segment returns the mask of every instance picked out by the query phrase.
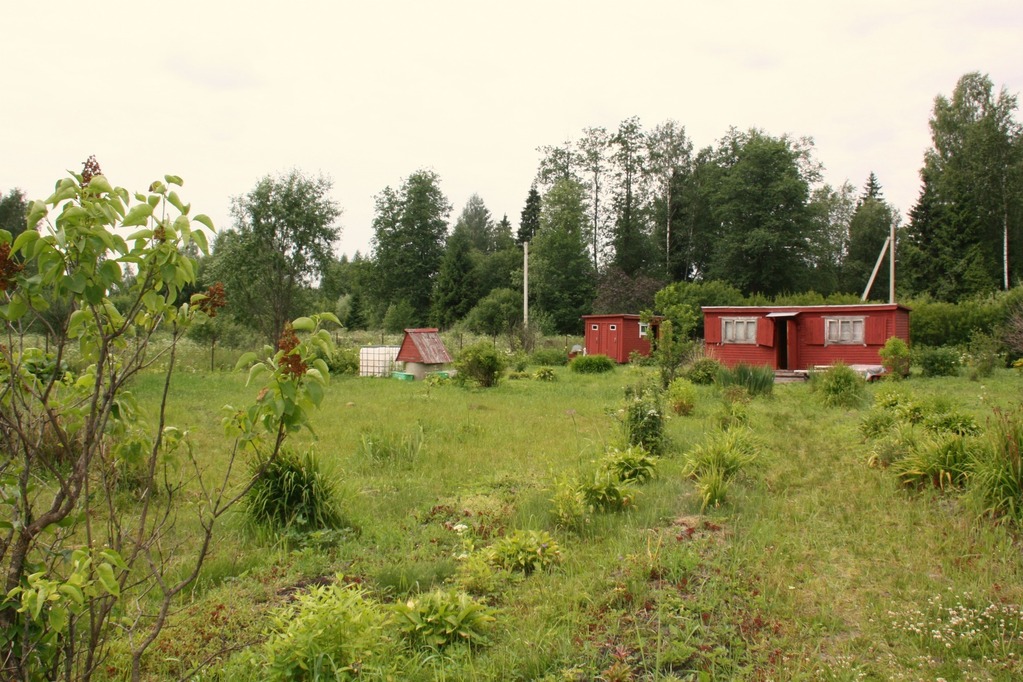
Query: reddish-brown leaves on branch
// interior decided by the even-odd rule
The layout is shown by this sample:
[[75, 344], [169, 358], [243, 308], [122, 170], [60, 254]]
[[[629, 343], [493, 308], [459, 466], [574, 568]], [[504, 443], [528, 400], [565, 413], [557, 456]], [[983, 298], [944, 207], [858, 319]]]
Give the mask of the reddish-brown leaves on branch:
[[84, 186], [88, 185], [94, 176], [103, 174], [94, 154], [90, 155], [84, 163], [84, 166], [82, 174], [82, 185]]
[[217, 311], [226, 305], [227, 301], [224, 286], [222, 282], [216, 282], [208, 288], [205, 294], [206, 298], [198, 303], [198, 309], [211, 318], [216, 317]]
[[299, 345], [299, 341], [290, 322], [286, 323], [278, 343], [278, 349], [285, 353], [280, 362], [285, 369], [285, 374], [297, 377], [303, 375], [308, 368], [299, 354], [293, 352], [295, 348]]
[[12, 290], [15, 286], [14, 277], [23, 269], [23, 265], [12, 259], [10, 255], [11, 248], [9, 243], [0, 244], [0, 291]]

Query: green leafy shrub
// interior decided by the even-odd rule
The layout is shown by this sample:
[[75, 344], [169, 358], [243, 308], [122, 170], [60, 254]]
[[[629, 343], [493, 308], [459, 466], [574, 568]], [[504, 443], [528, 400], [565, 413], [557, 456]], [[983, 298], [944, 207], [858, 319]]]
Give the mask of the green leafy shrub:
[[532, 377], [528, 372], [512, 371], [508, 373], [507, 378], [514, 381], [531, 379]]
[[471, 382], [480, 387], [492, 387], [498, 384], [506, 365], [505, 357], [495, 349], [491, 343], [481, 342], [464, 348], [459, 354], [455, 362], [455, 366], [459, 380], [465, 382]]
[[592, 355], [579, 355], [570, 362], [569, 366], [572, 371], [577, 373], [588, 374], [606, 373], [615, 370], [616, 364], [612, 359], [605, 355], [598, 354]]
[[891, 429], [898, 422], [895, 415], [891, 410], [872, 409], [861, 421], [859, 428], [860, 432], [865, 439], [874, 439], [880, 437]]
[[318, 459], [310, 449], [299, 455], [290, 449], [286, 449], [270, 460], [255, 460], [252, 466], [253, 473], [260, 475], [243, 499], [243, 508], [248, 519], [257, 526], [276, 532], [292, 529], [301, 532], [344, 527], [345, 521], [342, 513], [337, 480], [322, 470]]
[[342, 375], [358, 375], [359, 371], [359, 349], [354, 347], [338, 347], [324, 359], [326, 362], [331, 374]]
[[667, 391], [667, 402], [675, 413], [681, 415], [689, 415], [694, 411], [697, 399], [697, 393], [694, 383], [688, 379], [680, 377], [672, 381], [669, 385]]
[[585, 505], [594, 512], [609, 512], [613, 513], [627, 510], [633, 506], [635, 499], [635, 492], [629, 484], [623, 481], [612, 471], [605, 469], [597, 469], [589, 479], [580, 484], [579, 489]]
[[953, 348], [947, 347], [919, 348], [916, 354], [916, 361], [922, 369], [922, 373], [924, 377], [954, 376], [958, 375], [960, 364], [960, 353]]
[[947, 411], [929, 414], [923, 418], [924, 427], [935, 433], [949, 433], [961, 436], [971, 436], [980, 434], [981, 430], [975, 418], [958, 410]]
[[1013, 412], [997, 411], [990, 434], [977, 450], [969, 493], [974, 503], [982, 514], [994, 518], [1006, 518], [1017, 523], [1023, 522], [1023, 413], [1017, 410]]
[[898, 380], [909, 375], [911, 363], [911, 356], [909, 348], [905, 341], [898, 337], [890, 337], [880, 351], [878, 352], [886, 372], [886, 377]]
[[959, 488], [964, 487], [972, 467], [973, 457], [971, 441], [959, 435], [952, 435], [917, 442], [911, 451], [903, 457], [892, 462], [891, 469], [901, 483], [907, 486], [920, 487], [927, 485], [943, 489], [954, 487]]
[[538, 366], [565, 366], [568, 362], [568, 355], [566, 351], [562, 349], [552, 348], [542, 348], [534, 351], [530, 357], [531, 364]]
[[825, 406], [830, 407], [858, 407], [864, 402], [866, 395], [866, 383], [862, 375], [843, 363], [838, 363], [821, 372], [814, 372], [811, 376], [811, 390], [820, 395]]
[[699, 357], [683, 367], [681, 376], [695, 384], [700, 385], [708, 385], [713, 384], [722, 366], [720, 362], [713, 358], [709, 357]]
[[[750, 418], [748, 406], [748, 400], [738, 399], [729, 399], [726, 392], [726, 398], [722, 401], [715, 418], [715, 421], [719, 428], [726, 431], [738, 428], [740, 429], [748, 427], [750, 423]], [[748, 397], [748, 394], [743, 387], [731, 387], [740, 389], [739, 393]]]
[[643, 388], [631, 393], [631, 397], [627, 396], [621, 419], [624, 439], [628, 445], [641, 447], [651, 454], [658, 455], [665, 451], [666, 441], [664, 429], [664, 418], [659, 391], [651, 388]]
[[652, 455], [641, 446], [635, 445], [622, 450], [616, 448], [609, 451], [602, 463], [602, 468], [617, 477], [619, 481], [642, 483], [654, 477], [657, 465], [657, 458]]
[[486, 556], [491, 564], [500, 568], [520, 572], [528, 575], [539, 570], [546, 570], [561, 562], [561, 554], [559, 545], [546, 531], [524, 530], [517, 530], [497, 541], [486, 550]]
[[916, 450], [919, 437], [912, 425], [902, 422], [896, 422], [895, 427], [874, 441], [868, 456], [868, 465], [872, 467], [886, 468], [910, 455]]
[[766, 366], [753, 366], [740, 362], [730, 369], [723, 366], [719, 368], [716, 378], [716, 382], [722, 389], [735, 385], [745, 387], [751, 396], [770, 395], [773, 390], [775, 377], [773, 368]]
[[1004, 364], [1001, 354], [1001, 347], [997, 339], [989, 334], [976, 331], [971, 336], [970, 342], [967, 348], [968, 352], [968, 359], [969, 377], [972, 381], [990, 377], [994, 372], [995, 368]]
[[294, 680], [347, 679], [369, 675], [380, 670], [391, 661], [396, 651], [394, 641], [388, 634], [393, 624], [391, 613], [369, 598], [364, 590], [357, 586], [338, 583], [326, 586], [317, 586], [297, 597], [294, 603], [271, 615], [268, 639], [253, 653], [250, 669], [260, 680]]
[[394, 605], [399, 628], [405, 638], [413, 647], [422, 648], [443, 649], [453, 644], [464, 643], [471, 646], [484, 646], [489, 644], [488, 632], [495, 621], [493, 609], [475, 600], [467, 594], [452, 590], [436, 590]]
[[590, 521], [589, 511], [581, 487], [562, 479], [555, 484], [554, 493], [550, 499], [551, 505], [551, 512], [555, 525], [559, 528], [576, 532], [582, 530]]
[[533, 373], [533, 379], [537, 381], [552, 382], [557, 380], [557, 375], [555, 371], [552, 367], [540, 367]]

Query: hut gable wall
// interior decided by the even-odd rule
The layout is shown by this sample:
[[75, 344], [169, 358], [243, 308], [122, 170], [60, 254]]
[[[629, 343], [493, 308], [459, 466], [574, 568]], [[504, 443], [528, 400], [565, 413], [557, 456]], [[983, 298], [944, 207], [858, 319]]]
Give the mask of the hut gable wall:
[[650, 332], [641, 337], [641, 320], [639, 315], [631, 314], [608, 314], [606, 315], [586, 315], [581, 317], [584, 323], [584, 341], [587, 354], [604, 354], [620, 363], [628, 362], [630, 355], [635, 352], [645, 356], [651, 353]]

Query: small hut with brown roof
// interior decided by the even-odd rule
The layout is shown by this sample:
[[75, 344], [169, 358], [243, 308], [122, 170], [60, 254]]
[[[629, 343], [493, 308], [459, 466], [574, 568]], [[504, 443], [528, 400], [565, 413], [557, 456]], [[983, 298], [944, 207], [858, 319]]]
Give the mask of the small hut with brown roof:
[[397, 354], [395, 361], [404, 363], [405, 373], [413, 375], [415, 379], [423, 379], [429, 373], [445, 370], [446, 366], [453, 361], [439, 336], [438, 328], [422, 328], [418, 329], [406, 329], [404, 338]]

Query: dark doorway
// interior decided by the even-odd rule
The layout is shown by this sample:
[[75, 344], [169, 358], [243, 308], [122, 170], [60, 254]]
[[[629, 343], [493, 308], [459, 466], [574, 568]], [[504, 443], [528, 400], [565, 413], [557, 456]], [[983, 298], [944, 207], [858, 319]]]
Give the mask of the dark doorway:
[[776, 369], [785, 370], [789, 369], [788, 362], [788, 331], [789, 319], [785, 318], [775, 319], [775, 337], [776, 361]]

